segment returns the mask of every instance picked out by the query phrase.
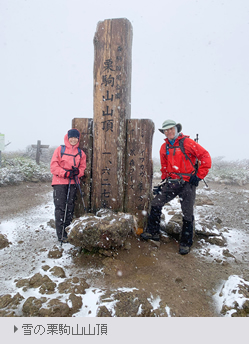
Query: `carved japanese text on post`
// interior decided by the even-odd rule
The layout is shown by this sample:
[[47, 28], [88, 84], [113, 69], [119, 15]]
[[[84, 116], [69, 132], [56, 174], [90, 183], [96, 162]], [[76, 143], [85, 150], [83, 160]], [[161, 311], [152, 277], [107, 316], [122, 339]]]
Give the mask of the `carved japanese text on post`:
[[125, 207], [125, 211], [136, 215], [138, 219], [138, 226], [143, 227], [149, 207], [151, 196], [152, 178], [153, 174], [152, 149], [152, 142], [154, 130], [154, 124], [151, 120], [145, 119], [129, 119], [127, 126], [127, 185]]
[[94, 40], [95, 48], [94, 77], [94, 135], [93, 164], [92, 173], [93, 177], [92, 196], [92, 211], [102, 208], [108, 208], [118, 211], [123, 211], [124, 194], [125, 172], [126, 132], [126, 119], [130, 118], [131, 58], [131, 52], [132, 30], [130, 22], [125, 19], [113, 19], [98, 23], [97, 29]]

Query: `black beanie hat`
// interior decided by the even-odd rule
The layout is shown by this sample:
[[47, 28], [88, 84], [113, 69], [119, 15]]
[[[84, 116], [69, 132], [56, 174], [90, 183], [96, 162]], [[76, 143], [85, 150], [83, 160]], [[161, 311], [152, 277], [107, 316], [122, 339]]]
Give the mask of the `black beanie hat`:
[[68, 132], [68, 139], [74, 137], [78, 139], [79, 139], [80, 134], [78, 130], [76, 129], [70, 129]]

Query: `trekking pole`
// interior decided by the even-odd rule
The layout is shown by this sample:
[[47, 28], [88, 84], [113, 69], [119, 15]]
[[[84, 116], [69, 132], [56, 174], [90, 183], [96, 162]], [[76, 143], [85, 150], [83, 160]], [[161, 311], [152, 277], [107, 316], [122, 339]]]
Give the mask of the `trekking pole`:
[[69, 179], [69, 183], [67, 195], [65, 210], [63, 224], [63, 228], [61, 242], [61, 247], [63, 242], [64, 237], [65, 225], [66, 218], [68, 205], [69, 195], [70, 193], [71, 179]]
[[[198, 134], [196, 134], [196, 138], [193, 140], [198, 143], [199, 137], [198, 139]], [[204, 182], [207, 188], [208, 188], [208, 184], [206, 182], [204, 178], [203, 180]], [[196, 164], [198, 165], [198, 158]]]
[[75, 182], [78, 187], [81, 197], [85, 213], [87, 213], [86, 206], [85, 208], [85, 203], [83, 197], [83, 193], [80, 186], [80, 182], [78, 176], [75, 176]]

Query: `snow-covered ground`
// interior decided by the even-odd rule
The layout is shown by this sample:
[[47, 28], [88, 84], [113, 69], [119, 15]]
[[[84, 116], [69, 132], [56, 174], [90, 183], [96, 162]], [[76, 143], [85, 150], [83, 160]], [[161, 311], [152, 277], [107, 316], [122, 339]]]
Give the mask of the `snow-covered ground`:
[[[230, 275], [227, 281], [221, 281], [220, 285], [213, 297], [214, 302], [219, 314], [225, 305], [230, 308], [224, 316], [229, 317], [236, 311], [235, 306], [241, 308], [244, 302], [248, 300], [241, 292], [239, 288], [247, 286], [248, 291], [249, 282], [237, 275]], [[222, 230], [222, 234], [225, 238], [227, 243], [226, 248], [231, 256], [230, 260], [238, 259], [239, 261], [244, 260], [249, 261], [249, 239], [248, 234], [242, 230], [233, 228], [228, 228], [224, 227]], [[207, 242], [203, 239], [200, 238], [201, 248], [193, 248], [192, 251], [197, 257], [200, 256], [210, 261], [221, 260], [224, 258], [223, 254], [224, 248], [217, 245], [213, 245]], [[180, 203], [177, 197], [173, 200], [165, 205], [162, 212], [167, 223], [172, 217], [172, 210], [177, 213], [181, 213]], [[198, 227], [201, 215], [210, 214], [212, 207], [213, 206], [206, 205], [202, 206], [196, 206], [195, 213], [195, 226]], [[209, 195], [216, 192], [212, 190], [207, 192], [205, 188], [197, 190], [197, 194], [207, 194]], [[215, 233], [219, 233], [215, 228], [211, 230]], [[244, 190], [244, 194], [248, 192], [248, 190]]]
[[[64, 252], [61, 258], [53, 259], [48, 257], [48, 251], [56, 245], [60, 246], [57, 241], [55, 231], [48, 223], [54, 216], [54, 209], [51, 192], [50, 191], [44, 204], [32, 209], [21, 215], [6, 221], [0, 222], [0, 233], [6, 235], [8, 239], [12, 244], [10, 246], [0, 250], [0, 271], [2, 275], [0, 281], [0, 285], [1, 295], [9, 294], [14, 295], [18, 292], [24, 297], [24, 301], [19, 306], [20, 311], [25, 299], [31, 296], [38, 298], [42, 296], [36, 287], [25, 290], [16, 287], [16, 281], [22, 278], [29, 278], [37, 273], [44, 275], [44, 271], [43, 266], [48, 265], [51, 269], [55, 266], [67, 267], [73, 265], [71, 250], [75, 248], [69, 244], [63, 245]], [[226, 305], [231, 308], [236, 304], [241, 305], [247, 300], [239, 291], [240, 285], [249, 286], [249, 283], [244, 280], [239, 276], [234, 275], [229, 277], [227, 281], [222, 281], [213, 298], [213, 301], [216, 305], [219, 311]], [[110, 302], [100, 301], [106, 290], [97, 288], [89, 287], [83, 297], [83, 307], [73, 316], [84, 317], [95, 317], [98, 306], [105, 305], [113, 315], [113, 307], [116, 301]], [[248, 249], [248, 236], [237, 229], [232, 229], [224, 228], [223, 233], [227, 240], [227, 244], [226, 248], [239, 259], [243, 259], [241, 253]], [[201, 256], [206, 259], [213, 260], [221, 258], [223, 248], [203, 241], [201, 249], [194, 248], [193, 253], [197, 256]], [[163, 211], [166, 221], [169, 221], [172, 216], [167, 213], [170, 210], [180, 211], [180, 206], [178, 200], [176, 199], [164, 207]], [[70, 306], [70, 301], [67, 294], [60, 294], [56, 292], [45, 297], [49, 300], [58, 297], [62, 302], [66, 302]], [[210, 206], [196, 207], [196, 223], [198, 226], [199, 215], [208, 212]], [[156, 296], [151, 295], [148, 299], [154, 310], [159, 308], [160, 299]], [[46, 274], [52, 281], [57, 283], [63, 280], [46, 270]], [[235, 310], [230, 309], [225, 315], [230, 317]], [[132, 288], [124, 288], [119, 291], [132, 291]], [[170, 310], [167, 306], [166, 312], [170, 317]], [[205, 188], [197, 192], [205, 193]], [[100, 271], [92, 271], [92, 273], [103, 273]]]
[[[52, 249], [55, 245], [60, 247], [54, 229], [47, 223], [54, 218], [54, 207], [52, 199], [52, 192], [47, 193], [47, 200], [43, 205], [36, 207], [21, 215], [6, 221], [0, 222], [0, 233], [6, 235], [11, 244], [10, 246], [0, 250], [0, 270], [2, 275], [0, 281], [1, 296], [9, 293], [13, 297], [17, 292], [25, 298], [20, 304], [17, 312], [20, 316], [23, 304], [28, 297], [35, 297], [39, 299], [42, 295], [37, 288], [30, 288], [25, 291], [21, 288], [17, 288], [16, 281], [23, 278], [28, 279], [38, 273], [44, 275], [45, 273], [42, 267], [48, 265], [50, 269], [56, 266], [67, 267], [73, 265], [71, 251], [75, 247], [69, 244], [63, 244], [63, 254], [61, 258], [52, 259], [48, 257], [48, 251]], [[88, 287], [83, 297], [83, 302], [84, 306], [78, 312], [74, 314], [74, 317], [95, 317], [97, 310], [100, 306], [104, 306], [115, 316], [113, 307], [117, 301], [109, 302], [100, 301], [101, 296], [105, 295], [105, 291], [95, 287]], [[56, 291], [52, 294], [46, 295], [47, 301], [57, 298], [66, 303], [71, 307], [71, 302], [68, 297], [68, 293], [62, 294]], [[152, 295], [148, 300], [151, 304], [153, 309], [157, 309], [159, 306], [158, 298]], [[63, 282], [63, 278], [56, 277], [50, 272], [46, 270], [46, 275], [55, 283]], [[136, 288], [119, 288], [113, 292], [119, 291], [126, 292], [132, 291]], [[96, 271], [93, 269], [90, 273], [101, 273], [101, 270]], [[170, 314], [169, 308], [165, 311]]]

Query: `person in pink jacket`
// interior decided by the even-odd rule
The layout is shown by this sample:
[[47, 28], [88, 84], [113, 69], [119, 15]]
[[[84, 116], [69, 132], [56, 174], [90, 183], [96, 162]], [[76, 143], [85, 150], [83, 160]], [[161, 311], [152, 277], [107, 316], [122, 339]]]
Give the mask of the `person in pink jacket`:
[[67, 242], [67, 234], [64, 229], [71, 223], [73, 216], [75, 199], [76, 197], [77, 187], [76, 183], [79, 183], [79, 178], [83, 176], [86, 166], [86, 154], [79, 148], [80, 132], [76, 129], [70, 129], [65, 136], [64, 139], [65, 146], [61, 146], [57, 147], [51, 159], [50, 170], [53, 175], [52, 181], [54, 205], [55, 205], [55, 221], [57, 237], [60, 242]]

